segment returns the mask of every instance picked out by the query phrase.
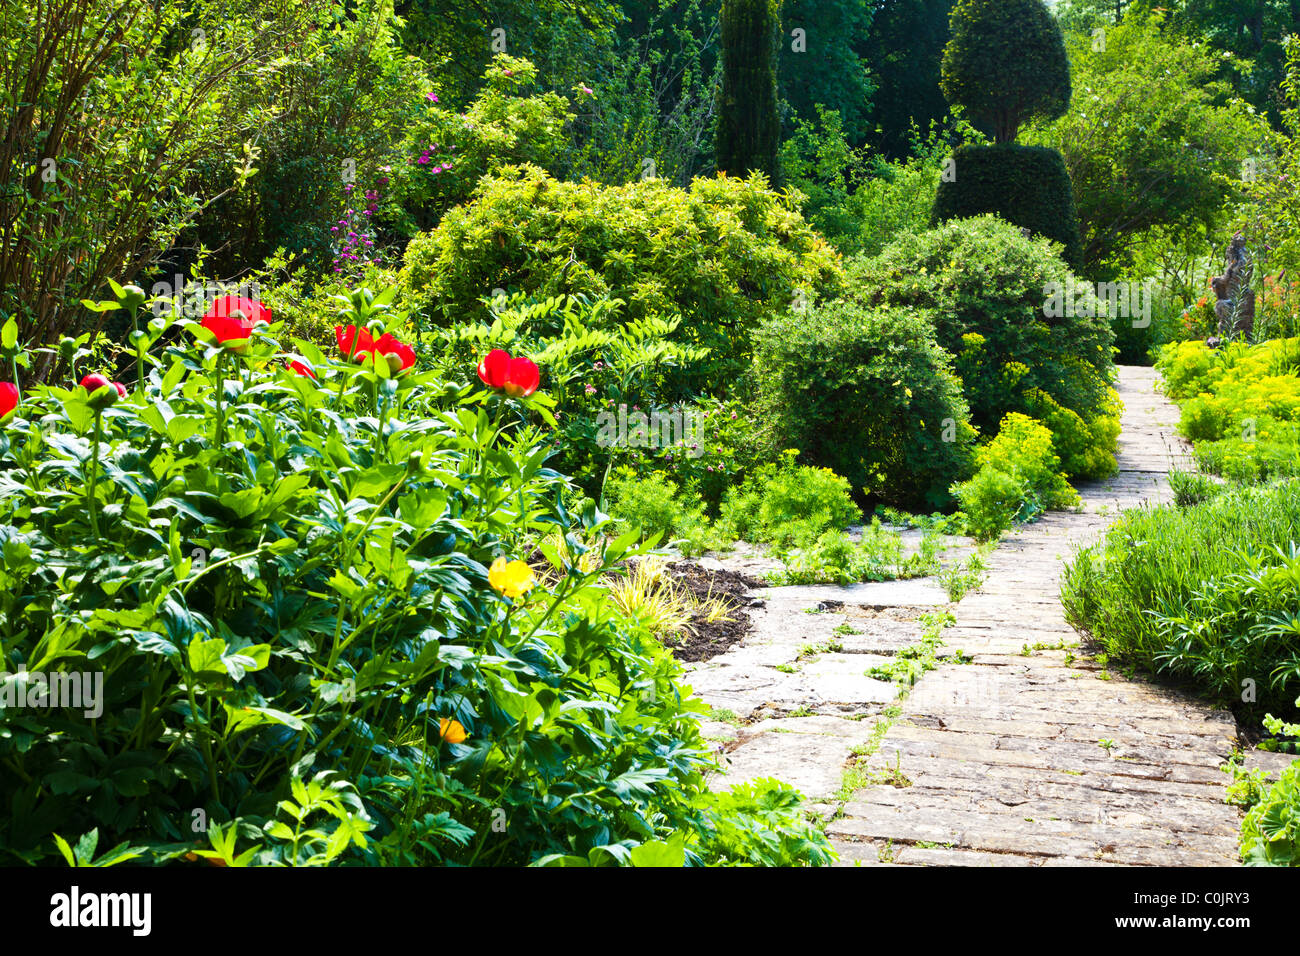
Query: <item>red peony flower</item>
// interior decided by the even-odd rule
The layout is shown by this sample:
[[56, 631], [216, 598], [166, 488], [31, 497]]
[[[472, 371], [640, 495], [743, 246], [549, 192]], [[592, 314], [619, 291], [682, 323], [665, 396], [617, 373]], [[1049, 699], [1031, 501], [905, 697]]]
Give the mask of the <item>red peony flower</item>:
[[358, 356], [373, 350], [373, 340], [369, 331], [363, 328], [358, 331], [355, 326], [350, 325], [345, 328], [341, 326], [335, 326], [336, 339], [341, 354], [345, 359], [352, 360]]
[[391, 372], [396, 375], [404, 372], [415, 364], [416, 356], [413, 349], [390, 334], [385, 333], [375, 344], [375, 351], [387, 358]]
[[89, 392], [93, 393], [112, 384], [110, 380], [105, 376], [94, 372], [83, 377], [79, 384]]
[[296, 373], [310, 378], [316, 381], [317, 377], [313, 369], [305, 363], [297, 360], [292, 360], [287, 364], [287, 368]]
[[416, 359], [416, 354], [412, 348], [387, 332], [375, 341], [368, 330], [349, 325], [345, 328], [340, 326], [335, 328], [336, 336], [342, 355], [360, 363], [365, 361], [371, 353], [383, 356], [387, 361], [392, 374], [400, 374], [414, 366]]
[[254, 326], [259, 322], [271, 322], [271, 312], [259, 302], [242, 297], [232, 296], [225, 296], [216, 298], [201, 322], [202, 326], [213, 333], [218, 343], [250, 339]]
[[516, 398], [527, 396], [536, 391], [540, 383], [540, 373], [538, 367], [526, 357], [511, 357], [505, 350], [495, 349], [487, 354], [478, 366], [478, 374], [481, 380], [490, 387], [504, 390], [509, 397]]
[[17, 407], [19, 400], [19, 390], [13, 383], [7, 382], [0, 382], [0, 419], [4, 418]]

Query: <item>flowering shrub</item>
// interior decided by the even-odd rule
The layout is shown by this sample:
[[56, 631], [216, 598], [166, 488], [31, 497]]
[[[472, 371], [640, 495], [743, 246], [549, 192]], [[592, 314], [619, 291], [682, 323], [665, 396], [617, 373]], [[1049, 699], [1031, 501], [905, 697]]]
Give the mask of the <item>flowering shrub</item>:
[[1031, 520], [1044, 511], [1078, 504], [1079, 497], [1061, 472], [1061, 463], [1054, 450], [1053, 435], [1043, 424], [1014, 412], [1004, 419], [995, 439], [978, 450], [976, 457], [979, 469], [971, 480], [954, 485], [953, 492], [960, 503], [970, 534], [982, 540], [994, 540], [1015, 522]]
[[1181, 405], [1180, 431], [1194, 442], [1201, 469], [1238, 480], [1255, 480], [1277, 475], [1300, 475], [1300, 338], [1270, 340], [1253, 346], [1234, 341], [1212, 351], [1202, 342], [1173, 343], [1163, 348], [1158, 365], [1165, 377], [1167, 393]]
[[[566, 479], [544, 466], [549, 451], [528, 421], [546, 409], [540, 394], [512, 398], [491, 388], [445, 384], [388, 342], [381, 298], [358, 292], [345, 305], [337, 357], [302, 340], [286, 355], [275, 323], [244, 329], [180, 320], [156, 334], [185, 339], [142, 358], [147, 374], [133, 395], [91, 376], [87, 387], [33, 388], [0, 430], [0, 755], [0, 856], [11, 862], [90, 861], [98, 842], [116, 848], [100, 858], [205, 864], [524, 864], [576, 855], [606, 863], [720, 860], [703, 772], [711, 766], [677, 664], [637, 622], [612, 614], [602, 578], [629, 553], [630, 535], [610, 541], [604, 515], [565, 509]], [[103, 694], [71, 708], [47, 692], [78, 677]], [[822, 838], [800, 860], [829, 858]], [[745, 861], [769, 862], [756, 845]]]

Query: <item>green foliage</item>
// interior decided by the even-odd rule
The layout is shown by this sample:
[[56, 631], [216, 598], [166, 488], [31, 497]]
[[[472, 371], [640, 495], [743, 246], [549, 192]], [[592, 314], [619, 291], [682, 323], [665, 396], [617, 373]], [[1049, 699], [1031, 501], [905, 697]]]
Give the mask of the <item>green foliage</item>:
[[1070, 35], [1068, 45], [1078, 93], [1068, 112], [1056, 124], [1038, 126], [1028, 139], [1063, 153], [1083, 237], [1082, 272], [1101, 279], [1132, 270], [1139, 245], [1156, 228], [1166, 228], [1171, 238], [1203, 230], [1211, 234], [1223, 228], [1224, 197], [1240, 193], [1247, 158], [1257, 155], [1269, 142], [1267, 126], [1216, 77], [1222, 61], [1203, 40], [1184, 38], [1165, 28], [1160, 14], [1147, 18], [1131, 15], [1120, 25], [1107, 27], [1102, 45], [1088, 31]]
[[1300, 687], [1300, 656], [1297, 652], [1295, 610], [1300, 593], [1300, 561], [1293, 546], [1300, 523], [1300, 487], [1293, 479], [1270, 487], [1229, 489], [1199, 504], [1184, 507], [1168, 506], [1125, 511], [1100, 544], [1080, 550], [1066, 569], [1062, 584], [1062, 601], [1070, 623], [1094, 637], [1112, 658], [1186, 681], [1222, 703], [1249, 711], [1289, 706]]
[[714, 796], [705, 812], [710, 822], [698, 849], [702, 855], [719, 865], [786, 866], [808, 865], [829, 865], [835, 858], [835, 853], [820, 828], [804, 815], [800, 794], [773, 778], [760, 778]]
[[989, 128], [998, 144], [1014, 142], [1020, 125], [1035, 117], [1053, 119], [1064, 113], [1071, 99], [1070, 65], [1061, 31], [1042, 0], [959, 0], [951, 13], [951, 38], [943, 53], [941, 87], [949, 102], [966, 109], [977, 126]]
[[1174, 470], [1169, 473], [1169, 482], [1175, 498], [1175, 503], [1180, 507], [1189, 507], [1209, 500], [1221, 492], [1222, 486], [1208, 476], [1193, 472]]
[[838, 255], [802, 219], [790, 200], [768, 189], [762, 179], [696, 179], [688, 192], [651, 179], [614, 187], [555, 181], [538, 169], [510, 168], [481, 182], [473, 203], [450, 212], [437, 228], [414, 239], [407, 250], [401, 282], [408, 304], [437, 326], [484, 318], [486, 308], [480, 301], [495, 288], [552, 296], [566, 293], [623, 299], [628, 320], [683, 317], [673, 341], [711, 349], [710, 358], [674, 375], [679, 393], [721, 393], [748, 365], [751, 332], [765, 314], [788, 307], [798, 292], [810, 300], [838, 290], [844, 280]]
[[468, 200], [481, 177], [510, 164], [528, 163], [547, 169], [557, 166], [568, 145], [564, 125], [573, 119], [570, 100], [555, 93], [537, 91], [537, 69], [530, 60], [499, 54], [486, 68], [480, 90], [473, 101], [460, 112], [440, 103], [426, 102], [405, 129], [388, 176], [380, 217], [385, 226], [406, 239], [436, 225], [447, 210]]
[[769, 181], [776, 182], [779, 172], [777, 157], [781, 135], [777, 96], [777, 46], [781, 25], [781, 0], [721, 0], [719, 37], [722, 63], [721, 83], [718, 91], [717, 122], [714, 147], [717, 169], [734, 177], [746, 177], [755, 172], [763, 173]]
[[1300, 867], [1300, 760], [1282, 771], [1278, 780], [1262, 796], [1258, 803], [1246, 814], [1241, 831], [1241, 854], [1243, 862], [1249, 866], [1275, 866]]
[[[365, 213], [347, 214], [359, 196], [378, 187], [384, 165], [399, 165], [406, 160], [394, 154], [406, 128], [421, 121], [429, 85], [426, 65], [401, 49], [391, 0], [361, 0], [353, 5], [305, 5], [311, 27], [276, 49], [276, 66], [254, 72], [229, 93], [213, 123], [244, 152], [233, 164], [226, 150], [198, 157], [186, 186], [199, 196], [211, 199], [185, 239], [213, 250], [205, 266], [216, 275], [231, 276], [257, 267], [278, 249], [289, 250], [296, 266], [308, 266], [316, 276], [330, 272], [348, 231], [368, 232]], [[230, 127], [231, 117], [252, 117], [254, 128], [243, 140]], [[216, 4], [198, 3], [187, 7], [220, 10]], [[207, 44], [231, 42], [208, 37]]]
[[1061, 255], [1072, 268], [1078, 269], [1083, 263], [1077, 213], [1070, 176], [1060, 153], [1051, 149], [1002, 143], [992, 146], [965, 145], [953, 154], [955, 177], [939, 182], [931, 215], [931, 224], [991, 214], [1060, 244], [1063, 248]]
[[720, 523], [729, 536], [756, 542], [772, 543], [778, 550], [813, 542], [825, 531], [839, 531], [862, 515], [853, 503], [849, 481], [828, 469], [794, 465], [798, 451], [789, 450], [781, 455], [780, 462], [770, 462], [762, 466], [742, 485], [727, 492], [722, 504]]
[[969, 140], [979, 135], [967, 125], [956, 121], [923, 137], [915, 127], [911, 128], [910, 157], [891, 163], [849, 145], [839, 113], [820, 109], [816, 122], [796, 120], [794, 133], [782, 144], [781, 159], [784, 181], [804, 196], [803, 214], [842, 253], [876, 255], [901, 232], [926, 230], [943, 166], [951, 152], [950, 138]]
[[871, 498], [892, 505], [934, 509], [948, 505], [947, 487], [967, 474], [974, 435], [957, 382], [925, 316], [903, 308], [867, 308], [839, 300], [804, 313], [791, 311], [767, 321], [758, 335], [753, 366], [756, 417], [762, 424], [761, 441], [772, 454], [783, 448], [798, 447], [807, 461], [833, 469]]
[[1157, 367], [1165, 374], [1167, 394], [1181, 404], [1180, 431], [1195, 443], [1198, 460], [1205, 471], [1237, 480], [1263, 480], [1272, 476], [1300, 474], [1300, 338], [1271, 340], [1252, 346], [1235, 341], [1212, 351], [1202, 341], [1174, 343], [1163, 348]]
[[[196, 856], [239, 864], [526, 864], [561, 853], [626, 863], [668, 859], [659, 844], [676, 845], [678, 862], [710, 862], [686, 840], [711, 839], [703, 772], [711, 766], [694, 715], [700, 708], [677, 688], [680, 668], [636, 620], [615, 613], [603, 579], [630, 553], [597, 510], [567, 511], [568, 482], [544, 465], [550, 449], [537, 424], [553, 403], [540, 392], [520, 404], [416, 370], [394, 379], [383, 362], [361, 366], [329, 358], [305, 340], [295, 343], [319, 379], [288, 372], [278, 322], [225, 349], [191, 322], [156, 332], [176, 344], [143, 359], [148, 374], [132, 395], [98, 410], [81, 388], [36, 388], [0, 433], [0, 671], [0, 756], [9, 770], [0, 781], [0, 853], [14, 863], [51, 863], [62, 853], [92, 859], [99, 841], [118, 848], [99, 858], [104, 865], [132, 854], [155, 864]], [[102, 710], [16, 706], [20, 672], [102, 676]], [[511, 597], [487, 568], [497, 558], [524, 558], [540, 545], [551, 566], [544, 582]], [[358, 292], [347, 321], [380, 320], [391, 292], [368, 300]]]
[[[554, 401], [558, 424], [556, 466], [595, 498], [609, 469], [639, 465], [654, 453], [646, 447], [662, 442], [669, 451], [701, 436], [687, 417], [693, 410], [666, 406], [659, 383], [676, 368], [688, 368], [703, 359], [706, 353], [670, 341], [680, 320], [655, 317], [621, 321], [621, 302], [560, 296], [543, 299], [518, 293], [485, 301], [490, 322], [466, 321], [434, 329], [422, 337], [435, 359], [432, 365], [448, 378], [461, 376], [493, 348], [529, 357], [539, 366], [548, 393]], [[644, 434], [637, 433], [636, 422], [645, 418]], [[641, 409], [650, 410], [661, 418], [647, 419]]]
[[611, 69], [615, 57], [614, 40], [632, 5], [626, 0], [593, 0], [577, 5], [561, 0], [396, 0], [396, 14], [402, 18], [403, 45], [429, 64], [451, 107], [465, 106], [473, 97], [485, 68], [503, 43], [508, 52], [525, 53], [536, 66], [549, 89], [569, 89]]
[[1050, 288], [1075, 289], [1078, 283], [1046, 241], [1026, 239], [1017, 228], [990, 216], [951, 222], [920, 235], [904, 234], [876, 258], [855, 262], [850, 269], [858, 298], [870, 305], [914, 307], [932, 314], [937, 344], [950, 353], [976, 428], [986, 435], [992, 433], [1007, 414], [1017, 412], [1050, 421], [1062, 417], [1061, 409], [1074, 413], [1086, 429], [1087, 439], [1073, 418], [1057, 437], [1057, 454], [1070, 465], [1071, 477], [1103, 477], [1114, 469], [1114, 440], [1118, 432], [1117, 396], [1111, 385], [1113, 333], [1097, 300], [1090, 294], [1078, 296], [1074, 316], [1049, 317], [1045, 311]]
[[949, 20], [955, 0], [895, 0], [877, 7], [869, 33], [863, 40], [865, 60], [873, 66], [879, 86], [873, 98], [871, 120], [876, 127], [874, 137], [885, 156], [894, 160], [907, 155], [912, 145], [912, 128], [928, 130], [940, 123], [949, 110], [940, 87], [941, 64], [944, 49], [950, 37]]
[[860, 539], [855, 542], [842, 530], [827, 530], [809, 545], [798, 547], [782, 555], [783, 568], [770, 577], [776, 585], [819, 584], [828, 583], [842, 585], [867, 581], [881, 581], [930, 575], [938, 570], [938, 538], [930, 533], [925, 535], [918, 551], [905, 556], [902, 538], [898, 532], [883, 527], [877, 517], [864, 528]]
[[696, 174], [712, 170], [711, 157], [706, 154], [709, 128], [713, 125], [718, 77], [716, 42], [718, 12], [716, 0], [625, 0], [620, 5], [626, 14], [609, 49], [609, 64], [577, 90], [571, 148], [556, 159], [566, 163], [563, 178], [576, 181], [588, 177], [610, 185], [653, 175], [679, 186], [686, 186]]
[[[1282, 83], [1281, 135], [1256, 160], [1253, 180], [1245, 184], [1246, 200], [1236, 211], [1234, 227], [1243, 230], [1251, 239], [1256, 252], [1265, 256], [1268, 263], [1261, 273], [1271, 272], [1276, 275], [1284, 270], [1293, 279], [1300, 271], [1300, 230], [1295, 226], [1300, 220], [1300, 193], [1295, 186], [1300, 180], [1300, 43], [1292, 41], [1287, 48], [1285, 77]], [[1300, 35], [1300, 21], [1295, 26], [1295, 32]]]
[[[795, 117], [809, 121], [824, 109], [836, 112], [843, 118], [846, 133], [852, 142], [861, 143], [868, 130], [866, 119], [875, 91], [879, 64], [864, 55], [863, 40], [871, 27], [879, 5], [868, 0], [783, 0], [778, 77], [781, 99]], [[803, 47], [799, 48], [792, 33], [796, 29], [803, 30]]]
[[[81, 298], [99, 295], [109, 275], [128, 281], [175, 242], [211, 196], [189, 189], [192, 172], [201, 162], [242, 168], [244, 140], [258, 124], [258, 115], [226, 109], [231, 97], [306, 33], [309, 18], [301, 5], [268, 14], [263, 4], [238, 0], [220, 7], [169, 0], [125, 6], [112, 0], [75, 0], [47, 9], [16, 0], [0, 2], [0, 89], [7, 90], [0, 139], [6, 144], [0, 162], [0, 212], [7, 238], [0, 245], [0, 296], [4, 315], [18, 314], [22, 339], [44, 345], [66, 334], [99, 331], [108, 315], [91, 316], [74, 305]], [[43, 376], [51, 371], [44, 361], [34, 371]]]
[[1053, 449], [1053, 435], [1042, 423], [1013, 412], [1004, 419], [995, 438], [977, 451], [978, 472], [973, 478], [954, 487], [953, 493], [960, 503], [969, 533], [981, 540], [993, 540], [1017, 521], [1028, 521], [1047, 510], [1063, 508], [1078, 503], [1078, 495], [1060, 472], [1060, 461]]
[[741, 400], [705, 398], [694, 404], [675, 407], [675, 411], [690, 417], [685, 437], [660, 447], [616, 456], [620, 469], [639, 476], [658, 472], [678, 483], [693, 498], [703, 503], [708, 514], [716, 516], [724, 495], [760, 465], [763, 455], [755, 434], [755, 423]]
[[641, 479], [630, 474], [612, 474], [605, 486], [606, 506], [623, 528], [637, 533], [638, 539], [659, 537], [667, 544], [676, 545], [685, 555], [694, 555], [717, 547], [724, 543], [715, 532], [698, 502], [693, 502], [690, 495], [681, 493], [678, 484], [660, 474], [651, 474]]

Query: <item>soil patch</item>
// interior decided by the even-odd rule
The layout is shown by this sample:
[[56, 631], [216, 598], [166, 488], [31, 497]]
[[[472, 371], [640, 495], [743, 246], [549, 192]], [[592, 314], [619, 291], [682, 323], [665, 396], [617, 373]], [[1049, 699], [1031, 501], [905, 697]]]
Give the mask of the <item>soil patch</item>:
[[711, 621], [698, 610], [678, 641], [666, 645], [677, 659], [686, 662], [702, 662], [723, 653], [745, 636], [753, 627], [748, 608], [763, 605], [762, 600], [746, 596], [749, 592], [766, 586], [763, 582], [736, 571], [707, 569], [686, 561], [667, 564], [666, 570], [672, 577], [674, 584], [702, 602], [719, 599], [728, 607], [723, 618]]

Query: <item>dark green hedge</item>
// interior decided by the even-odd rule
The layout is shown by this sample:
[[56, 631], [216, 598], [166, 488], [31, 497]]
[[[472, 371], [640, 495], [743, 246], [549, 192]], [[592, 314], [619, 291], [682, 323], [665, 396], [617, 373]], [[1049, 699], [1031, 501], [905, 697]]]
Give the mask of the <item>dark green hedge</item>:
[[1037, 235], [1059, 242], [1065, 247], [1061, 257], [1077, 272], [1082, 264], [1082, 244], [1070, 178], [1060, 152], [1049, 148], [1003, 144], [992, 146], [964, 146], [955, 151], [955, 179], [940, 184], [931, 216], [931, 225], [986, 214], [994, 214]]

